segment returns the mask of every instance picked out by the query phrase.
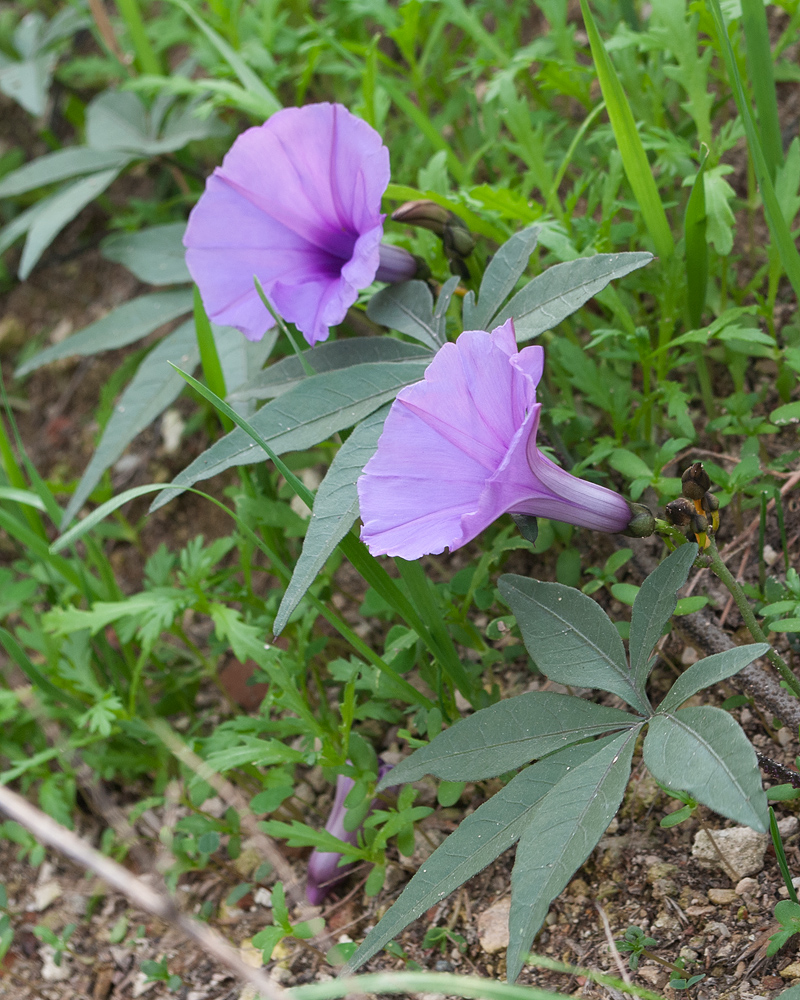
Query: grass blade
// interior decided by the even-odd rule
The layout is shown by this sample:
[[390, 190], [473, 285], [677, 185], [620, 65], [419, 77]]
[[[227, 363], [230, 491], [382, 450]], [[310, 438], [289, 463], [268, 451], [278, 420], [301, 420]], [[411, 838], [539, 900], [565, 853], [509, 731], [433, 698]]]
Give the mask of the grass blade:
[[734, 54], [728, 35], [719, 0], [707, 0], [714, 22], [717, 38], [739, 113], [743, 121], [749, 149], [763, 201], [768, 226], [784, 269], [796, 296], [800, 298], [800, 257], [789, 228], [784, 218], [773, 186], [767, 161], [758, 136]]
[[697, 329], [702, 326], [702, 315], [705, 304], [708, 274], [708, 245], [706, 235], [706, 208], [704, 176], [708, 155], [707, 149], [704, 154], [687, 203], [684, 223], [685, 243], [685, 267], [687, 291], [687, 305], [692, 326]]
[[627, 177], [640, 208], [649, 232], [659, 256], [665, 259], [671, 257], [674, 251], [674, 242], [666, 215], [628, 102], [619, 79], [601, 38], [589, 7], [587, 0], [579, 0], [603, 96]]
[[774, 182], [777, 168], [783, 164], [783, 153], [773, 69], [773, 60], [764, 3], [760, 0], [742, 0], [742, 24], [746, 40], [747, 63], [758, 115], [761, 143], [770, 177]]

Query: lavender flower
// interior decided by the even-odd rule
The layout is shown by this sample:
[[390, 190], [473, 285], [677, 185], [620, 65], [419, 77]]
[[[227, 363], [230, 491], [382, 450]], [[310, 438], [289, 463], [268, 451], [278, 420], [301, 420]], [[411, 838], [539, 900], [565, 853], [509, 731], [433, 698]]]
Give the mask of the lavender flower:
[[192, 211], [184, 238], [187, 265], [199, 288], [209, 317], [216, 323], [238, 327], [250, 340], [259, 340], [274, 323], [255, 290], [253, 278], [257, 276], [275, 310], [298, 327], [311, 345], [328, 337], [329, 327], [340, 323], [361, 289], [377, 280], [404, 280], [415, 275], [414, 257], [399, 248], [381, 246], [384, 221], [379, 206], [390, 177], [389, 154], [376, 131], [339, 104], [322, 103], [278, 111], [266, 123], [242, 133], [207, 182], [206, 191]]
[[[309, 858], [308, 865], [306, 895], [312, 906], [321, 904], [328, 892], [346, 878], [353, 865], [340, 866], [339, 862], [343, 855], [337, 852], [323, 852], [315, 848]], [[359, 829], [347, 831], [344, 826], [344, 821], [347, 811], [345, 800], [356, 782], [344, 775], [338, 775], [335, 796], [331, 812], [325, 826], [325, 830], [344, 842], [357, 845]], [[378, 781], [391, 769], [392, 765], [379, 763]], [[375, 806], [377, 800], [373, 800], [371, 808]]]
[[518, 350], [512, 320], [492, 332], [470, 331], [440, 349], [425, 373], [424, 380], [400, 391], [390, 411], [377, 449], [357, 483], [363, 526], [361, 536], [374, 555], [387, 554], [410, 559], [463, 546], [504, 512], [551, 518], [600, 531], [613, 532], [625, 530], [632, 516], [627, 502], [611, 490], [568, 474], [543, 455], [535, 445], [541, 407], [536, 401], [536, 387], [543, 373], [544, 351], [537, 345]]

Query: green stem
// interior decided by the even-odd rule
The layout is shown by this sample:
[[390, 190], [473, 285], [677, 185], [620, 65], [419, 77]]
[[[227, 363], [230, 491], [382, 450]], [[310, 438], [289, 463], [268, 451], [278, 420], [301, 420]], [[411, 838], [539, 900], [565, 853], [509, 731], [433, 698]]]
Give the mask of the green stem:
[[396, 557], [395, 562], [418, 610], [438, 650], [437, 658], [451, 682], [471, 704], [475, 705], [475, 694], [472, 683], [460, 659], [433, 595], [432, 586], [419, 561], [409, 561]]
[[[756, 620], [755, 616], [744, 592], [721, 558], [715, 540], [710, 537], [710, 546], [705, 551], [710, 560], [709, 567], [731, 593], [745, 623], [755, 642], [769, 644], [765, 634]], [[800, 697], [800, 682], [788, 665], [770, 646], [766, 655], [779, 672], [786, 684], [794, 694]]]
[[126, 25], [134, 50], [137, 67], [140, 72], [151, 75], [161, 75], [162, 68], [148, 37], [137, 0], [116, 0], [117, 7]]

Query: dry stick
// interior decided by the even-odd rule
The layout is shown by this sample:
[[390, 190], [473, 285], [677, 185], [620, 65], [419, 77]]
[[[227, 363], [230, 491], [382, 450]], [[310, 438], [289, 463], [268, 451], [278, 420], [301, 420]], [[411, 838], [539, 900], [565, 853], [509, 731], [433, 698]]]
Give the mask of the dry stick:
[[272, 981], [262, 972], [246, 965], [232, 946], [207, 925], [196, 921], [181, 913], [169, 897], [154, 890], [115, 861], [97, 851], [71, 831], [57, 822], [6, 786], [0, 786], [0, 810], [31, 832], [37, 839], [61, 852], [83, 867], [92, 870], [113, 888], [121, 892], [135, 905], [164, 921], [175, 925], [209, 954], [226, 966], [241, 979], [250, 984], [267, 1000], [288, 1000], [288, 993]]
[[610, 926], [608, 918], [602, 906], [597, 902], [595, 902], [595, 907], [601, 918], [609, 948], [621, 977], [626, 984], [630, 985], [631, 981], [627, 968], [621, 957], [616, 945]]
[[[748, 543], [749, 538], [758, 528], [760, 521], [760, 513], [738, 536], [720, 551], [720, 555], [723, 559], [737, 552]], [[791, 474], [780, 490], [781, 497], [787, 493], [797, 485], [800, 481], [800, 470]], [[771, 510], [775, 505], [775, 500], [771, 499], [767, 505], [767, 511]]]
[[295, 905], [301, 905], [305, 903], [294, 871], [265, 834], [259, 830], [256, 819], [241, 792], [190, 749], [172, 730], [163, 720], [151, 720], [148, 725], [174, 756], [186, 765], [197, 776], [211, 786], [219, 796], [237, 811], [242, 825], [283, 883], [285, 892]]
[[[729, 680], [730, 683], [740, 686], [760, 705], [769, 711], [786, 725], [794, 729], [800, 726], [800, 701], [779, 685], [772, 673], [764, 669], [764, 657], [750, 664]], [[675, 619], [674, 627], [687, 641], [700, 648], [707, 656], [737, 647], [730, 637], [705, 615], [703, 610]]]

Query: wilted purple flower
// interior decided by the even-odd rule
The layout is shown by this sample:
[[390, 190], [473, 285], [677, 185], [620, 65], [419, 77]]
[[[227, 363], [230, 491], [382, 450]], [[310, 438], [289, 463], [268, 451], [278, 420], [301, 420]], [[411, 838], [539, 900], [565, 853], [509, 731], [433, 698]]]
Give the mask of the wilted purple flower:
[[424, 380], [401, 390], [392, 406], [377, 448], [357, 484], [363, 526], [361, 536], [374, 555], [385, 554], [411, 559], [464, 545], [504, 512], [546, 517], [601, 531], [624, 531], [632, 517], [627, 501], [613, 491], [570, 475], [543, 455], [535, 445], [541, 407], [536, 401], [536, 388], [543, 371], [544, 351], [537, 345], [518, 351], [512, 320], [491, 332], [465, 331], [456, 342], [444, 345], [426, 370]]
[[241, 134], [208, 180], [206, 190], [191, 213], [184, 238], [187, 265], [200, 290], [208, 315], [215, 323], [237, 327], [251, 340], [259, 340], [274, 323], [253, 285], [256, 275], [274, 307], [284, 318], [296, 324], [310, 344], [328, 338], [329, 327], [341, 322], [360, 291], [374, 280], [401, 280], [414, 276], [414, 259], [402, 249], [381, 247], [384, 217], [380, 211], [381, 198], [390, 179], [389, 154], [376, 130], [338, 104], [321, 103], [278, 111], [266, 123]]
[[[343, 855], [337, 852], [324, 852], [315, 848], [309, 857], [308, 866], [306, 895], [311, 905], [319, 905], [331, 889], [342, 882], [354, 865], [339, 866], [339, 862]], [[325, 826], [325, 830], [344, 842], [357, 845], [359, 830], [349, 831], [345, 830], [344, 821], [347, 811], [345, 800], [356, 782], [344, 775], [339, 775], [337, 779], [336, 792], [331, 812]], [[391, 769], [392, 765], [380, 763], [378, 773], [378, 781]], [[373, 800], [372, 808], [378, 800]]]

